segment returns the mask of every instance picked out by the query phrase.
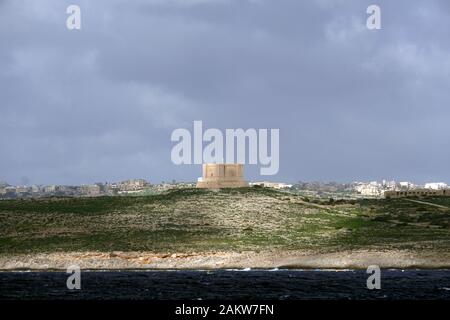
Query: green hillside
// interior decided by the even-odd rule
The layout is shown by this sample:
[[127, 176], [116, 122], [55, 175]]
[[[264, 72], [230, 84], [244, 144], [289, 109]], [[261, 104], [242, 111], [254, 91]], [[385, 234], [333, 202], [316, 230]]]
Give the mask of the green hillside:
[[378, 249], [450, 250], [450, 198], [420, 199], [429, 203], [419, 203], [404, 199], [382, 200], [364, 200], [328, 202], [304, 198], [294, 194], [262, 188], [244, 188], [216, 191], [191, 189], [175, 190], [164, 194], [139, 197], [59, 198], [28, 200], [12, 200], [0, 201], [0, 254], [65, 251], [115, 251], [194, 252], [261, 250], [278, 248], [283, 250], [311, 249], [323, 252], [345, 249], [371, 248]]

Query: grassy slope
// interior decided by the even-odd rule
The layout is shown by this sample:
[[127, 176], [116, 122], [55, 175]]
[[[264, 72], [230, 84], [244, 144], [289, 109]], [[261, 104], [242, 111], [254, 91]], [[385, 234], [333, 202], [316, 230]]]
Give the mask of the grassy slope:
[[[225, 190], [219, 192], [193, 189], [171, 191], [166, 194], [141, 197], [113, 197], [0, 201], [0, 254], [37, 252], [99, 250], [179, 252], [231, 250], [298, 249], [313, 249], [321, 251], [332, 251], [342, 249], [371, 248], [412, 248], [417, 250], [428, 249], [448, 251], [450, 247], [450, 210], [401, 200], [363, 200], [330, 205], [326, 203], [318, 204], [303, 202], [299, 196], [267, 189], [245, 188]], [[450, 198], [425, 200], [450, 207]]]

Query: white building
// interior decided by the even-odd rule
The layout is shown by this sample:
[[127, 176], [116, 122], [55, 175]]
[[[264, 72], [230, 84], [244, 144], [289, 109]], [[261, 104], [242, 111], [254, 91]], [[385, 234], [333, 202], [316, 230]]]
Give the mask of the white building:
[[31, 188], [31, 192], [36, 193], [41, 192], [43, 189], [43, 187], [36, 185], [32, 185]]
[[380, 196], [382, 193], [382, 189], [377, 185], [372, 184], [368, 184], [359, 188], [359, 193], [360, 191], [361, 195], [372, 196]]
[[290, 188], [294, 185], [290, 184], [275, 182], [270, 182], [264, 181], [262, 182], [250, 182], [249, 185], [252, 186], [257, 185], [263, 187], [267, 187], [277, 189], [285, 189]]
[[44, 187], [44, 191], [45, 193], [49, 193], [56, 192], [56, 185], [49, 185]]
[[446, 183], [440, 182], [436, 182], [432, 183], [426, 183], [424, 187], [426, 189], [430, 189], [437, 190], [446, 189], [448, 187]]

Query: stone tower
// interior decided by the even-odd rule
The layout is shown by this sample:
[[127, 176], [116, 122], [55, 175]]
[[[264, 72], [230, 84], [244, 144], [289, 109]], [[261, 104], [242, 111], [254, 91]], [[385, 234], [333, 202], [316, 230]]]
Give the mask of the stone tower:
[[243, 164], [203, 164], [202, 176], [197, 183], [197, 188], [209, 188], [213, 189], [226, 188], [233, 188], [244, 187], [249, 186], [247, 182], [243, 180]]

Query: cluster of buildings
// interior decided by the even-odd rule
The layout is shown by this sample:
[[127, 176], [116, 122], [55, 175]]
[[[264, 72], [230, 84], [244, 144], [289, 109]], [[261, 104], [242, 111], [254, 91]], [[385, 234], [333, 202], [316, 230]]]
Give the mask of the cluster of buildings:
[[72, 186], [54, 185], [12, 186], [6, 183], [0, 182], [0, 199], [30, 198], [49, 197], [57, 196], [58, 197], [86, 197], [109, 196], [132, 194], [155, 194], [164, 192], [171, 189], [192, 188], [196, 186], [196, 183], [184, 182], [164, 182], [157, 184], [151, 184], [143, 179], [133, 179], [124, 181], [111, 183], [97, 183], [89, 185]]
[[50, 185], [42, 186], [44, 185], [21, 186], [11, 186], [6, 183], [0, 183], [0, 198], [18, 198], [35, 197], [58, 196], [90, 196], [113, 195], [125, 193], [139, 192], [147, 189], [150, 185], [145, 179], [134, 179], [115, 183], [97, 183], [90, 185], [73, 186], [57, 185]]
[[375, 181], [366, 183], [364, 182], [355, 182], [353, 185], [354, 190], [358, 193], [364, 196], [382, 197], [383, 196], [387, 197], [404, 196], [417, 196], [436, 195], [441, 193], [445, 196], [445, 192], [439, 192], [443, 190], [448, 190], [448, 186], [446, 183], [440, 182], [425, 183], [424, 185], [420, 185], [409, 182], [402, 182], [388, 181], [384, 180], [380, 182]]
[[113, 183], [97, 183], [90, 185], [73, 186], [53, 185], [43, 186], [39, 185], [27, 186], [12, 186], [0, 182], [0, 199], [54, 196], [85, 196], [92, 197], [104, 195], [117, 195], [139, 193], [160, 193], [172, 189], [197, 187], [203, 189], [237, 188], [241, 187], [254, 186], [282, 189], [314, 191], [318, 194], [340, 193], [345, 194], [349, 193], [363, 197], [379, 197], [394, 198], [412, 196], [450, 196], [450, 188], [446, 183], [440, 182], [427, 183], [423, 185], [419, 185], [409, 182], [384, 181], [360, 182], [354, 182], [350, 184], [329, 183], [325, 184], [319, 182], [291, 184], [264, 181], [260, 182], [248, 182], [243, 179], [243, 164], [213, 164], [203, 164], [202, 171], [202, 177], [198, 178], [197, 183], [164, 183], [152, 185], [143, 179], [134, 179]]
[[[353, 189], [358, 193], [364, 196], [371, 196], [378, 197], [384, 195], [384, 191], [395, 190], [401, 187], [401, 184], [394, 181], [388, 181], [384, 180], [381, 182], [374, 181], [370, 182], [357, 182], [353, 183]], [[405, 182], [402, 184], [406, 184], [410, 185], [409, 182]]]
[[272, 188], [280, 190], [285, 189], [289, 189], [293, 187], [293, 185], [280, 182], [271, 182], [263, 181], [261, 182], [250, 182], [249, 185], [252, 186], [256, 186]]

